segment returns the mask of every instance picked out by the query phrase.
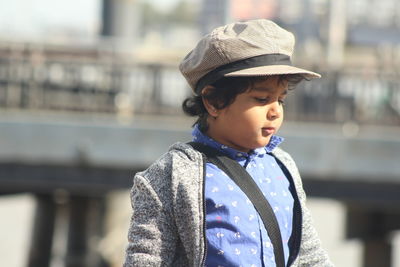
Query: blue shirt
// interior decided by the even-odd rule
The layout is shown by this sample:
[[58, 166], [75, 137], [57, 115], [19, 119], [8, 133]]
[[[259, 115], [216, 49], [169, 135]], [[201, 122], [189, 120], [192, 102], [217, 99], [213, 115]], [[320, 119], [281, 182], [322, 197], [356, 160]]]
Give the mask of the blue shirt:
[[[252, 203], [241, 189], [222, 171], [212, 163], [206, 163], [205, 185], [207, 253], [205, 263], [206, 267], [276, 267], [273, 248], [263, 223]], [[287, 265], [289, 254], [289, 247], [288, 242], [292, 232], [292, 224], [294, 200], [289, 188], [290, 184], [283, 172], [270, 152], [283, 141], [283, 137], [273, 136], [267, 146], [255, 149], [249, 153], [240, 152], [217, 142], [204, 134], [195, 126], [192, 133], [194, 141], [210, 146], [224, 152], [228, 156], [235, 160], [245, 168], [260, 188], [266, 198], [269, 202], [275, 213], [282, 236], [285, 260]]]

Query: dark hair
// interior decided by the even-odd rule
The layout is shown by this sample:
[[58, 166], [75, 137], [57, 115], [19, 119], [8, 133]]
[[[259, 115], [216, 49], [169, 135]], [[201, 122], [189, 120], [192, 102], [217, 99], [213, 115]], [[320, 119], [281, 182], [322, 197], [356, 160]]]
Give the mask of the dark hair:
[[[208, 122], [207, 124], [208, 113], [203, 102], [203, 98], [208, 100], [216, 109], [222, 109], [228, 106], [234, 102], [236, 96], [249, 90], [253, 87], [255, 83], [267, 80], [270, 76], [253, 76], [249, 77], [225, 77], [220, 79], [212, 84], [213, 89], [209, 90], [204, 94], [198, 95], [193, 95], [185, 99], [182, 104], [182, 108], [185, 114], [192, 116], [199, 116], [193, 126], [199, 123], [199, 128], [202, 132], [206, 132], [208, 129]], [[286, 75], [279, 75], [279, 83], [287, 80], [288, 84], [289, 90], [294, 89], [296, 85], [306, 78], [302, 75], [296, 74], [288, 74]]]

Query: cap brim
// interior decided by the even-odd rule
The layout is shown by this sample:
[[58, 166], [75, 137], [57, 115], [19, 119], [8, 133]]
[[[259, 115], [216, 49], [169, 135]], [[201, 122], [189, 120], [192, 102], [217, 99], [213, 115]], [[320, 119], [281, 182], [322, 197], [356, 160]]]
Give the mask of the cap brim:
[[228, 73], [223, 76], [227, 77], [231, 77], [250, 76], [264, 76], [277, 75], [294, 74], [298, 74], [302, 75], [306, 78], [308, 79], [321, 78], [320, 74], [299, 68], [287, 65], [270, 65], [266, 66], [263, 66], [250, 68], [232, 72]]

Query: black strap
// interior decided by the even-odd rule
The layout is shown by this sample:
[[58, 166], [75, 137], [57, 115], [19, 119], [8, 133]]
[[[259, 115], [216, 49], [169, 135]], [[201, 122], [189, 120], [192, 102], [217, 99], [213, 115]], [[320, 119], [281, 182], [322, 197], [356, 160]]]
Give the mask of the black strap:
[[278, 223], [273, 210], [261, 191], [249, 173], [238, 163], [217, 150], [202, 144], [194, 142], [188, 142], [192, 147], [205, 155], [208, 161], [214, 164], [223, 171], [236, 183], [252, 202], [260, 216], [263, 222], [272, 243], [274, 251], [276, 266], [281, 267], [285, 266], [283, 246], [281, 234]]

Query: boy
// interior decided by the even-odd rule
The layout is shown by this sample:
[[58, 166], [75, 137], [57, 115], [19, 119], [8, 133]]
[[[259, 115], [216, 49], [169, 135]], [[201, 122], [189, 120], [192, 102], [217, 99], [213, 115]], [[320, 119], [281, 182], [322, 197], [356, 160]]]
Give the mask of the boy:
[[[179, 68], [194, 91], [194, 96], [184, 100], [183, 109], [187, 114], [198, 117], [193, 130], [194, 141], [213, 148], [239, 163], [251, 176], [273, 209], [277, 220], [282, 241], [285, 266], [333, 266], [322, 249], [315, 230], [311, 224], [311, 217], [305, 205], [305, 194], [302, 188], [301, 179], [294, 162], [289, 155], [277, 147], [284, 139], [275, 135], [283, 121], [283, 105], [288, 89], [304, 79], [317, 78], [321, 75], [291, 65], [290, 60], [294, 45], [294, 36], [269, 20], [255, 20], [231, 24], [216, 29], [202, 39], [198, 44], [182, 61]], [[174, 266], [241, 267], [275, 266], [274, 249], [265, 226], [253, 204], [242, 190], [217, 166], [207, 161], [203, 154], [184, 143], [178, 143], [145, 171], [136, 174], [131, 194], [133, 213], [128, 237], [129, 241], [126, 255], [125, 266]]]

